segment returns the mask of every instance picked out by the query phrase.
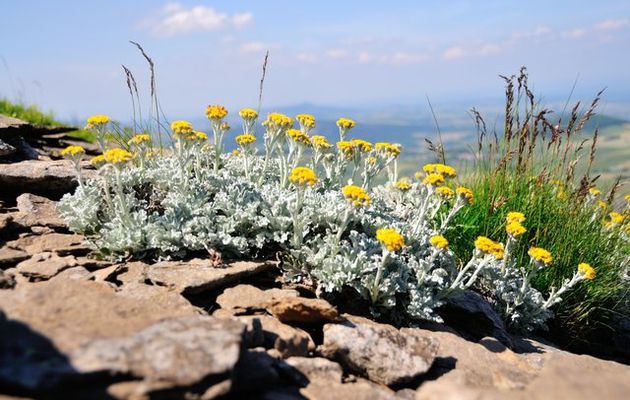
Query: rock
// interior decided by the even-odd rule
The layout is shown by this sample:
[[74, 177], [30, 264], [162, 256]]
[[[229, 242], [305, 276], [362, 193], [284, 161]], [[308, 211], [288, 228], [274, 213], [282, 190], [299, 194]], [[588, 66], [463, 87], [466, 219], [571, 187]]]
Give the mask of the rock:
[[421, 333], [411, 331], [401, 332], [392, 326], [373, 322], [364, 318], [353, 317], [342, 324], [325, 324], [324, 329], [324, 341], [319, 350], [326, 357], [339, 361], [344, 367], [348, 371], [366, 376], [371, 380], [385, 385], [395, 385], [411, 381], [429, 370], [437, 353], [439, 345], [437, 340]]
[[487, 301], [482, 296], [475, 292], [468, 290], [460, 294], [449, 299], [448, 303], [440, 309], [440, 314], [448, 325], [456, 328], [465, 330], [466, 333], [478, 340], [486, 336], [493, 336], [509, 347], [513, 346], [512, 340], [505, 326], [501, 317]]
[[[158, 322], [174, 318], [196, 316], [199, 311], [178, 294], [161, 288], [147, 286], [146, 290], [118, 292], [108, 284], [91, 281], [60, 279], [52, 279], [48, 281], [19, 285], [15, 289], [0, 291], [0, 308], [6, 315], [7, 320], [0, 329], [0, 381], [26, 390], [43, 391], [62, 385], [69, 379], [75, 380], [87, 371], [93, 371], [95, 354], [101, 349], [104, 356], [114, 357], [110, 360], [102, 360], [105, 365], [120, 365], [123, 356], [116, 352], [105, 352], [103, 345], [104, 341], [128, 337], [126, 342], [113, 341], [111, 345], [126, 343], [130, 345], [138, 342], [140, 338], [155, 340], [160, 343], [185, 337], [190, 340], [190, 336], [182, 334], [179, 328], [190, 327], [207, 343], [202, 330], [216, 323], [194, 322], [177, 322], [147, 331], [142, 330]], [[124, 365], [133, 371], [145, 371], [143, 366], [151, 363], [143, 356]], [[165, 359], [164, 368], [176, 361], [158, 347], [151, 350], [145, 347], [140, 347], [146, 353], [153, 351]], [[195, 343], [177, 343], [165, 348], [174, 351], [179, 348], [182, 352], [188, 347], [196, 352], [200, 350]], [[155, 330], [176, 330], [171, 336], [167, 333], [162, 337]], [[175, 381], [186, 381], [182, 376], [176, 376]], [[155, 376], [161, 376], [163, 370], [155, 370]], [[183, 353], [195, 360], [195, 355]], [[214, 368], [205, 365], [198, 368]], [[216, 326], [225, 326], [217, 321]], [[142, 331], [141, 336], [133, 336]], [[133, 358], [133, 354], [126, 355]]]
[[300, 297], [284, 297], [286, 298], [274, 299], [270, 302], [269, 307], [271, 313], [282, 322], [295, 322], [304, 323], [331, 322], [336, 320], [340, 317], [337, 311], [330, 303], [322, 299], [311, 299]]
[[116, 279], [117, 276], [121, 274], [127, 270], [124, 264], [116, 264], [118, 265], [113, 265], [103, 268], [97, 270], [92, 273], [96, 282], [103, 282], [107, 281], [112, 282]]
[[310, 383], [304, 388], [300, 389], [301, 394], [310, 400], [333, 400], [342, 399], [365, 400], [393, 400], [397, 399], [396, 393], [386, 387], [381, 386], [366, 380], [360, 379], [355, 382], [340, 384], [342, 383], [329, 382], [325, 380], [317, 380]]
[[22, 250], [15, 249], [5, 246], [0, 249], [0, 267], [12, 266], [20, 262], [29, 258], [30, 257], [28, 253]]
[[275, 267], [277, 263], [268, 261], [260, 262], [240, 261], [228, 264], [224, 267], [218, 267], [212, 266], [212, 260], [200, 259], [195, 259], [183, 262], [175, 261], [166, 261], [155, 264], [146, 270], [147, 277], [150, 281], [163, 286], [171, 287], [183, 294], [194, 294], [224, 286], [239, 279], [271, 269]]
[[49, 279], [66, 269], [77, 265], [76, 260], [73, 256], [61, 257], [56, 254], [48, 252], [34, 254], [30, 259], [20, 262], [16, 267], [17, 271], [24, 276], [34, 281]]
[[222, 294], [217, 297], [216, 302], [224, 309], [234, 310], [235, 315], [236, 314], [265, 310], [269, 303], [275, 299], [291, 297], [296, 297], [299, 295], [297, 291], [280, 289], [275, 288], [266, 290], [262, 290], [252, 285], [241, 284], [234, 287], [225, 289]]
[[67, 224], [59, 215], [56, 210], [56, 202], [44, 197], [39, 196], [28, 193], [25, 193], [17, 197], [16, 201], [19, 212], [14, 218], [15, 222], [21, 225], [30, 227], [35, 226], [44, 226], [54, 228], [67, 228]]
[[60, 279], [77, 280], [81, 280], [85, 281], [94, 279], [94, 276], [85, 268], [81, 266], [71, 267], [67, 268], [55, 275], [52, 279]]
[[15, 279], [13, 275], [4, 271], [0, 269], [0, 289], [11, 289], [15, 287], [16, 283]]
[[7, 143], [0, 139], [0, 157], [3, 156], [12, 154], [16, 152], [17, 150], [15, 147]]
[[293, 367], [306, 377], [310, 381], [321, 380], [333, 383], [341, 383], [342, 381], [343, 370], [339, 364], [322, 357], [289, 357], [284, 361], [289, 365]]
[[[6, 194], [12, 194], [31, 193], [48, 197], [57, 198], [66, 193], [72, 192], [78, 184], [76, 178], [76, 172], [74, 167], [70, 161], [66, 160], [46, 161], [30, 160], [7, 164], [0, 164], [0, 186]], [[84, 178], [88, 179], [94, 176], [96, 171], [89, 169], [89, 163], [84, 162], [83, 166], [85, 167], [82, 172]]]
[[281, 367], [279, 361], [271, 357], [266, 353], [264, 348], [251, 349], [243, 353], [235, 369], [234, 378], [234, 397], [239, 398], [236, 394], [240, 395], [241, 398], [253, 397], [253, 393], [260, 393], [277, 385], [281, 379], [279, 371]]
[[34, 125], [28, 122], [15, 118], [6, 115], [0, 114], [0, 138], [5, 139], [24, 137], [29, 138], [49, 134], [68, 132], [75, 130], [75, 128], [58, 126], [46, 126]]
[[6, 243], [7, 247], [22, 250], [32, 255], [45, 252], [54, 252], [60, 255], [83, 255], [88, 253], [91, 249], [84, 242], [84, 237], [80, 235], [57, 233], [50, 233], [41, 235], [27, 235]]
[[[278, 351], [280, 356], [284, 358], [292, 356], [304, 356], [315, 349], [315, 344], [309, 334], [304, 330], [287, 325], [270, 316], [264, 315], [257, 315], [235, 316], [229, 310], [219, 309], [212, 315], [221, 318], [230, 318], [240, 321], [248, 326], [246, 334], [250, 339], [250, 347], [262, 345], [266, 348], [272, 348]], [[262, 343], [260, 343], [261, 334], [258, 332], [262, 332]]]
[[172, 318], [155, 323], [130, 336], [92, 340], [74, 351], [71, 355], [72, 365], [83, 373], [93, 373], [103, 371], [116, 374], [129, 374], [150, 381], [166, 382], [171, 386], [188, 386], [199, 382], [211, 376], [224, 378], [228, 376], [239, 358], [244, 325], [232, 320], [214, 318], [209, 316], [195, 315]]
[[435, 375], [434, 380], [423, 383], [416, 391], [416, 400], [481, 399], [577, 399], [605, 398], [610, 399], [624, 399], [630, 390], [630, 366], [597, 359], [589, 356], [574, 355], [531, 340], [529, 352], [515, 353], [494, 338], [486, 338], [477, 343], [466, 340], [451, 332], [434, 332], [418, 329], [401, 329], [404, 334], [415, 330], [424, 335], [431, 335], [440, 341], [440, 346], [434, 366]]

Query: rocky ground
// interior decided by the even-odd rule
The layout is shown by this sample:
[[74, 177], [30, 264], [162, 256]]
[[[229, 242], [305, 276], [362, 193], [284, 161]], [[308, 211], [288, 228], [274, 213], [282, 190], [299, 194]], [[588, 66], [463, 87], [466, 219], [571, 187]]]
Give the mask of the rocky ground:
[[276, 263], [264, 260], [218, 263], [216, 257], [155, 263], [133, 262], [113, 264], [92, 259], [83, 237], [71, 233], [55, 211], [55, 199], [75, 186], [70, 162], [50, 160], [29, 160], [0, 164], [0, 312], [0, 398], [175, 399], [251, 398], [277, 399], [626, 399], [630, 390], [630, 366], [566, 352], [539, 341], [509, 335], [491, 309], [476, 295], [468, 292], [448, 312], [452, 326], [428, 324], [418, 328], [399, 328], [340, 311], [302, 288], [283, 285]]

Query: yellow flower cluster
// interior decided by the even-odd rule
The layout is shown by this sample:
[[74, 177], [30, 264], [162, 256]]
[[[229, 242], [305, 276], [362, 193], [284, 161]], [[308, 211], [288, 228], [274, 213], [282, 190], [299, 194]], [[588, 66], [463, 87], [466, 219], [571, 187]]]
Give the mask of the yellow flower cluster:
[[340, 141], [336, 143], [337, 147], [346, 157], [350, 158], [354, 155], [355, 151], [355, 147], [352, 141]]
[[510, 236], [515, 237], [519, 236], [523, 234], [527, 231], [525, 227], [519, 222], [515, 220], [514, 221], [508, 222], [506, 226], [506, 231]]
[[503, 259], [504, 255], [504, 248], [503, 244], [494, 241], [484, 236], [479, 236], [474, 243], [476, 248], [480, 251], [484, 253], [492, 255], [498, 260]]
[[472, 204], [474, 201], [474, 196], [472, 191], [468, 188], [461, 186], [456, 188], [456, 191], [459, 196], [465, 200], [468, 204]]
[[445, 186], [441, 186], [436, 189], [436, 193], [442, 197], [445, 198], [450, 199], [454, 197], [455, 192], [450, 188]]
[[397, 231], [393, 229], [389, 228], [381, 228], [376, 231], [376, 239], [382, 243], [388, 251], [394, 252], [399, 250], [403, 248], [405, 244], [404, 237]]
[[283, 114], [279, 113], [270, 113], [267, 118], [263, 123], [263, 125], [269, 128], [274, 129], [287, 129], [293, 127], [293, 119]]
[[78, 155], [82, 155], [85, 154], [85, 150], [83, 147], [75, 145], [70, 145], [61, 151], [61, 156], [66, 157], [74, 157]]
[[187, 135], [192, 134], [194, 130], [192, 125], [190, 122], [182, 120], [177, 120], [171, 123], [171, 128], [173, 132], [177, 135]]
[[326, 150], [332, 148], [332, 146], [327, 140], [325, 136], [316, 135], [311, 137], [311, 142], [313, 147], [317, 150]]
[[105, 161], [112, 164], [117, 164], [124, 163], [132, 159], [133, 157], [132, 153], [120, 148], [111, 149], [104, 152], [103, 156]]
[[542, 248], [536, 247], [531, 247], [528, 251], [528, 255], [533, 259], [538, 262], [542, 263], [546, 265], [550, 264], [553, 260], [553, 258], [550, 252]]
[[457, 174], [455, 168], [451, 167], [452, 166], [436, 163], [432, 164], [425, 164], [422, 169], [427, 173], [434, 173], [443, 175], [449, 177], [455, 177]]
[[508, 213], [506, 217], [507, 223], [516, 222], [520, 223], [525, 222], [526, 218], [524, 214], [520, 212], [508, 212]]
[[355, 121], [347, 118], [341, 118], [337, 119], [336, 123], [338, 127], [347, 130], [352, 129], [356, 125]]
[[628, 194], [624, 196], [624, 199], [629, 202], [630, 202], [630, 194]]
[[88, 128], [91, 128], [97, 126], [104, 125], [108, 123], [110, 119], [107, 115], [92, 115], [94, 116], [90, 116], [87, 120], [87, 124]]
[[228, 115], [228, 111], [224, 106], [220, 105], [209, 105], [206, 109], [206, 115], [208, 119], [213, 120], [220, 120], [224, 118], [224, 117]]
[[578, 266], [578, 270], [586, 279], [591, 280], [595, 278], [596, 276], [596, 271], [590, 264], [586, 263], [580, 263]]
[[289, 176], [289, 180], [296, 185], [303, 186], [308, 185], [313, 186], [317, 180], [317, 176], [313, 170], [307, 167], [295, 167]]
[[207, 133], [199, 131], [194, 131], [192, 135], [189, 135], [186, 139], [190, 140], [207, 141], [208, 139]]
[[150, 135], [146, 134], [135, 134], [128, 142], [128, 144], [132, 145], [139, 145], [145, 142], [149, 142], [151, 139]]
[[256, 119], [258, 117], [258, 113], [256, 110], [249, 108], [244, 108], [239, 111], [239, 114], [243, 119], [250, 120]]
[[429, 185], [438, 186], [444, 183], [445, 180], [443, 175], [438, 173], [431, 173], [427, 174], [422, 183], [426, 185]]
[[309, 136], [300, 130], [296, 129], [290, 129], [287, 131], [287, 135], [297, 143], [305, 145], [309, 145], [311, 144], [311, 140]]
[[375, 144], [375, 149], [380, 152], [382, 152], [395, 157], [399, 155], [401, 153], [401, 149], [399, 145], [394, 144], [386, 142], [379, 142]]
[[394, 187], [400, 190], [401, 190], [405, 191], [410, 189], [411, 187], [411, 183], [405, 180], [400, 180], [394, 183]]
[[295, 117], [300, 123], [303, 126], [308, 129], [311, 129], [315, 127], [315, 118], [313, 115], [307, 114], [299, 114]]
[[602, 193], [601, 192], [598, 188], [594, 187], [590, 187], [592, 188], [589, 188], [589, 193], [593, 196], [598, 196]]
[[444, 237], [440, 235], [435, 235], [430, 238], [430, 243], [434, 246], [441, 249], [447, 249], [449, 244], [448, 240]]
[[370, 204], [371, 198], [369, 194], [362, 188], [358, 186], [352, 185], [347, 185], [342, 188], [342, 193], [348, 202], [355, 206], [366, 206]]
[[371, 151], [373, 147], [372, 143], [369, 142], [361, 139], [352, 139], [351, 142], [355, 148], [356, 148], [360, 151], [366, 153]]
[[250, 134], [244, 134], [236, 136], [235, 140], [238, 144], [243, 146], [251, 144], [255, 142], [256, 142], [256, 138], [254, 135]]
[[91, 158], [90, 161], [91, 164], [97, 167], [105, 163], [106, 162], [105, 159], [104, 155], [98, 155]]
[[609, 219], [608, 224], [610, 226], [615, 226], [620, 224], [623, 223], [625, 218], [623, 214], [613, 211], [608, 214]]

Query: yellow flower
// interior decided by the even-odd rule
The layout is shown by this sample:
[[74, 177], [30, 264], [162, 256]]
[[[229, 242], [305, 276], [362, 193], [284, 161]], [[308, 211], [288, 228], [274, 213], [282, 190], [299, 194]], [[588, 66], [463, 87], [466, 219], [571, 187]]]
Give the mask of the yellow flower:
[[370, 164], [376, 164], [377, 160], [375, 157], [371, 156], [366, 158], [366, 162]]
[[559, 190], [557, 194], [557, 198], [560, 199], [564, 199], [568, 196], [566, 196], [566, 192], [563, 190]]
[[244, 134], [236, 136], [235, 140], [238, 144], [243, 146], [254, 143], [256, 141], [256, 137], [254, 135], [250, 134]]
[[376, 230], [376, 239], [380, 241], [384, 245], [388, 251], [394, 252], [400, 250], [405, 244], [404, 237], [397, 231], [393, 229], [389, 228], [384, 228]]
[[342, 188], [342, 193], [348, 202], [355, 206], [366, 206], [370, 204], [371, 198], [367, 192], [362, 188], [358, 186], [352, 185], [347, 185]]
[[258, 114], [256, 110], [249, 108], [244, 108], [239, 111], [239, 115], [244, 119], [248, 119], [252, 120], [257, 118]]
[[479, 236], [474, 243], [476, 248], [480, 251], [484, 253], [492, 255], [498, 260], [503, 259], [504, 255], [504, 248], [503, 244], [494, 241], [484, 236]]
[[308, 129], [311, 129], [315, 127], [315, 117], [309, 114], [299, 114], [295, 117], [300, 123], [302, 126]]
[[103, 155], [106, 162], [113, 164], [117, 164], [127, 162], [133, 158], [133, 154], [123, 149], [115, 148], [117, 149], [112, 149], [105, 151]]
[[424, 179], [422, 183], [426, 185], [431, 185], [438, 186], [444, 183], [444, 176], [440, 174], [436, 173], [429, 173]]
[[102, 155], [98, 155], [91, 158], [90, 161], [91, 164], [97, 167], [100, 165], [104, 164], [106, 161], [105, 162], [105, 157]]
[[294, 129], [290, 129], [287, 131], [287, 135], [291, 138], [297, 143], [306, 145], [310, 145], [311, 141], [310, 137], [306, 134], [300, 130]]
[[586, 263], [580, 263], [578, 266], [578, 270], [586, 279], [591, 280], [595, 278], [596, 276], [596, 271], [590, 264]]
[[461, 186], [456, 188], [456, 190], [457, 194], [469, 204], [472, 204], [474, 201], [474, 196], [472, 191], [468, 188]]
[[358, 139], [352, 139], [351, 141], [357, 149], [358, 149], [363, 152], [369, 152], [371, 151], [373, 147], [372, 143], [369, 142], [364, 140]]
[[396, 182], [395, 181], [394, 185], [397, 189], [405, 191], [410, 189], [411, 188], [411, 184], [408, 181], [404, 180], [400, 180]]
[[442, 236], [440, 235], [435, 235], [430, 238], [430, 243], [434, 246], [443, 249], [447, 249], [449, 244], [448, 240]]
[[199, 131], [194, 131], [194, 135], [191, 138], [191, 140], [207, 141], [208, 139], [207, 133]]
[[455, 169], [452, 166], [436, 163], [432, 164], [426, 164], [423, 166], [423, 170], [428, 173], [437, 173], [449, 177], [455, 177], [457, 174]]
[[445, 186], [441, 186], [436, 189], [436, 193], [442, 197], [445, 198], [450, 199], [454, 197], [455, 192], [451, 189]]
[[296, 185], [304, 186], [307, 185], [313, 186], [317, 180], [317, 176], [313, 170], [307, 167], [295, 167], [292, 171], [288, 179]]
[[422, 171], [418, 171], [414, 173], [415, 178], [419, 180], [423, 179], [425, 175]]
[[76, 156], [85, 154], [85, 150], [82, 146], [72, 145], [65, 148], [65, 149], [61, 151], [61, 155], [64, 157], [74, 157]]
[[206, 109], [206, 115], [208, 119], [213, 120], [220, 120], [224, 118], [228, 113], [227, 109], [224, 106], [220, 105], [209, 105]]
[[611, 228], [623, 223], [625, 218], [624, 215], [613, 211], [608, 214], [609, 220], [604, 222], [604, 225], [609, 228]]
[[263, 123], [263, 125], [271, 129], [287, 129], [293, 127], [293, 119], [283, 114], [279, 113], [269, 113], [267, 119]]
[[401, 152], [400, 146], [398, 145], [386, 142], [379, 142], [375, 144], [375, 149], [380, 152], [382, 152], [394, 157], [398, 156]]
[[630, 194], [628, 194], [624, 196], [624, 199], [629, 202], [630, 202]]
[[602, 200], [598, 200], [597, 203], [597, 207], [598, 207], [602, 209], [606, 209], [608, 206], [608, 204], [606, 202]]
[[311, 137], [311, 142], [313, 146], [316, 150], [326, 150], [332, 148], [332, 146], [327, 140], [325, 136], [316, 135]]
[[186, 135], [191, 134], [194, 130], [192, 125], [190, 122], [182, 120], [178, 120], [171, 123], [171, 128], [173, 132], [177, 135]]
[[550, 252], [542, 248], [536, 247], [531, 247], [528, 252], [531, 258], [546, 265], [551, 263], [553, 259], [553, 258]]
[[339, 128], [347, 130], [352, 129], [357, 124], [353, 120], [345, 118], [342, 117], [337, 120], [336, 123]]
[[525, 227], [519, 222], [517, 220], [513, 220], [513, 221], [507, 223], [506, 228], [506, 232], [513, 237], [516, 237], [521, 235], [527, 231]]
[[590, 187], [592, 188], [589, 188], [589, 193], [594, 196], [598, 196], [602, 193], [601, 192], [598, 188], [594, 187]]
[[523, 213], [519, 212], [508, 212], [507, 216], [506, 218], [508, 223], [515, 222], [521, 223], [525, 221], [526, 219], [525, 215]]
[[151, 139], [150, 135], [146, 134], [137, 134], [132, 137], [128, 142], [128, 144], [133, 145], [131, 144], [139, 145], [145, 142], [149, 142]]
[[90, 116], [87, 120], [87, 127], [90, 128], [97, 126], [104, 125], [108, 123], [110, 119], [107, 115], [92, 115], [94, 116]]
[[235, 150], [232, 150], [232, 155], [235, 156], [239, 156], [240, 153], [239, 152], [237, 149], [233, 149]]
[[341, 141], [337, 142], [337, 147], [345, 156], [349, 158], [353, 156], [355, 151], [355, 146], [353, 142], [351, 141]]

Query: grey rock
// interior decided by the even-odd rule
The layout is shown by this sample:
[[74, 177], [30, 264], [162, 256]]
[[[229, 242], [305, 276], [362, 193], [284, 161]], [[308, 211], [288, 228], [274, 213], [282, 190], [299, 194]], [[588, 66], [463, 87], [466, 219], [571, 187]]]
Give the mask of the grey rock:
[[0, 156], [3, 156], [12, 154], [16, 152], [17, 150], [15, 147], [7, 143], [0, 139]]
[[83, 255], [88, 253], [91, 249], [84, 242], [84, 237], [80, 235], [57, 233], [49, 233], [41, 235], [27, 235], [6, 243], [7, 247], [24, 251], [32, 255], [45, 252], [54, 252], [60, 255]]
[[325, 324], [324, 329], [324, 339], [323, 344], [319, 349], [322, 355], [340, 362], [347, 371], [366, 376], [371, 380], [386, 385], [392, 385], [404, 383], [413, 380], [429, 370], [436, 356], [440, 343], [434, 338], [415, 332], [408, 332], [402, 333], [392, 326], [373, 322], [364, 318], [353, 317], [341, 324]]
[[276, 267], [276, 263], [267, 261], [261, 262], [242, 261], [231, 263], [223, 267], [219, 267], [213, 266], [212, 260], [206, 259], [195, 259], [183, 262], [175, 261], [168, 261], [162, 262], [152, 265], [147, 269], [146, 274], [149, 280], [157, 284], [173, 288], [181, 293], [190, 294], [194, 294], [224, 286], [247, 276], [253, 275]]
[[30, 193], [24, 193], [17, 197], [16, 201], [19, 212], [15, 214], [14, 221], [19, 224], [27, 227], [42, 226], [54, 228], [67, 228], [67, 224], [59, 215], [56, 210], [56, 202], [44, 197], [35, 195]]
[[[0, 164], [0, 185], [7, 194], [12, 194], [31, 193], [48, 197], [60, 197], [64, 194], [74, 191], [77, 185], [76, 172], [70, 160], [41, 161], [43, 160], [27, 160], [8, 164]], [[93, 177], [96, 172], [90, 168], [89, 163], [84, 162], [83, 176], [87, 179]]]
[[340, 365], [337, 363], [321, 357], [289, 357], [284, 361], [289, 365], [293, 367], [302, 374], [310, 381], [321, 380], [327, 381], [333, 383], [341, 383], [342, 381], [343, 371]]

